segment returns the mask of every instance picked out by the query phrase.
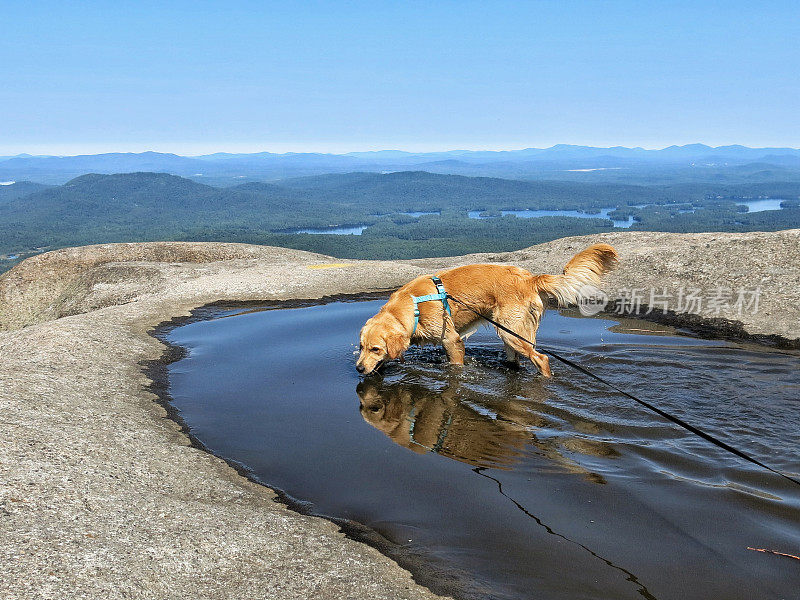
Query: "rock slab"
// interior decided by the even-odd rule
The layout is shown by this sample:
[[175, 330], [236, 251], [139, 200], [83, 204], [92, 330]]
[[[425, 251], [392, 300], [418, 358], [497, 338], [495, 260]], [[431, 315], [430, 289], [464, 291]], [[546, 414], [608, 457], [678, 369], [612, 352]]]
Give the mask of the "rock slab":
[[309, 298], [395, 288], [421, 273], [468, 262], [516, 263], [534, 272], [558, 272], [574, 253], [597, 240], [613, 244], [623, 257], [607, 286], [613, 300], [622, 289], [695, 287], [709, 295], [716, 287], [761, 286], [761, 305], [757, 313], [722, 310], [717, 318], [740, 321], [743, 333], [780, 336], [784, 340], [800, 339], [800, 230], [769, 233], [727, 234], [675, 234], [620, 232], [560, 240], [511, 253], [409, 261], [348, 261], [287, 249], [234, 244], [192, 243], [113, 244], [55, 251], [26, 260], [0, 277], [0, 522], [1, 599], [56, 598], [434, 598], [433, 592], [415, 583], [409, 573], [371, 547], [346, 538], [330, 521], [297, 514], [276, 501], [273, 492], [242, 477], [224, 462], [192, 446], [157, 401], [141, 365], [159, 359], [166, 348], [148, 333], [158, 324], [212, 302]]

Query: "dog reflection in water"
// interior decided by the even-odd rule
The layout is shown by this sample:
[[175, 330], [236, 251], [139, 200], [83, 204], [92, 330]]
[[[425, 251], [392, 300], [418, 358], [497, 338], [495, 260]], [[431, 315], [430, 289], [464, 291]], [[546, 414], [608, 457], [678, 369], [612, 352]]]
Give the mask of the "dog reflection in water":
[[[474, 466], [509, 469], [523, 458], [526, 446], [533, 445], [534, 452], [545, 455], [559, 469], [582, 474], [594, 481], [603, 482], [600, 476], [589, 472], [561, 454], [560, 449], [599, 456], [613, 457], [615, 453], [606, 443], [566, 438], [559, 441], [540, 441], [535, 438], [534, 429], [550, 425], [545, 415], [532, 409], [531, 405], [544, 400], [545, 389], [528, 390], [528, 400], [502, 399], [495, 396], [476, 395], [468, 400], [457, 397], [458, 384], [452, 385], [441, 391], [433, 391], [422, 385], [396, 381], [368, 379], [358, 383], [357, 392], [360, 402], [360, 412], [365, 421], [388, 436], [394, 443], [419, 453], [433, 452]], [[586, 430], [586, 423], [574, 423], [577, 428]]]

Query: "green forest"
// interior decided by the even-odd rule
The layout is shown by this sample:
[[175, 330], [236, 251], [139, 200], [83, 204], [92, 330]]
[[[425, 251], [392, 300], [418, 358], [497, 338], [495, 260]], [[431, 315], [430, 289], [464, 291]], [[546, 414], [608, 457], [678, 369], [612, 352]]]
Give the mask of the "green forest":
[[[652, 186], [551, 181], [523, 181], [412, 172], [385, 173], [350, 173], [297, 178], [271, 183], [252, 182], [222, 189], [164, 173], [88, 174], [56, 187], [24, 182], [0, 187], [0, 255], [24, 257], [43, 250], [96, 243], [169, 240], [242, 242], [290, 247], [346, 258], [411, 258], [512, 250], [566, 236], [613, 230], [611, 219], [556, 216], [531, 219], [500, 215], [500, 210], [578, 210], [597, 215], [601, 208], [616, 207], [609, 216], [619, 220], [634, 216], [633, 230], [688, 232], [773, 230], [800, 227], [800, 183], [688, 183]], [[749, 213], [736, 200], [767, 197], [784, 199], [784, 209]], [[292, 232], [302, 228], [323, 228], [350, 225], [366, 226], [362, 235], [302, 234]], [[412, 217], [402, 212], [432, 211], [441, 213]], [[468, 219], [469, 210], [496, 218]], [[0, 269], [10, 267], [16, 260], [0, 260]]]

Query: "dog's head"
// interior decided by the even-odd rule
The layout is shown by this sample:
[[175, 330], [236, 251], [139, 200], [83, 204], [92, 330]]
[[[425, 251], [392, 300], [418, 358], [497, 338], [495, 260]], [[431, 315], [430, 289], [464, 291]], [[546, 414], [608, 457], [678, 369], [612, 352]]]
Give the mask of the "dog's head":
[[405, 329], [397, 318], [388, 311], [382, 311], [368, 320], [363, 327], [360, 334], [360, 351], [356, 366], [359, 373], [368, 374], [372, 372], [388, 360], [400, 358], [409, 345], [410, 341]]

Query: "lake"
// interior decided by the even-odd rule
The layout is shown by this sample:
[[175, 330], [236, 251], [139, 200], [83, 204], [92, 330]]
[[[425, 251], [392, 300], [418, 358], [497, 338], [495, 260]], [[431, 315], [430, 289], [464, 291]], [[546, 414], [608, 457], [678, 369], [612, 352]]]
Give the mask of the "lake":
[[[522, 218], [533, 218], [547, 216], [563, 216], [585, 218], [608, 218], [607, 214], [615, 208], [603, 208], [599, 214], [591, 214], [580, 211], [561, 211], [527, 210], [513, 211], [507, 210], [501, 211], [503, 215], [512, 215]], [[354, 225], [353, 226], [322, 228], [309, 228], [290, 230], [283, 233], [327, 234], [340, 235], [360, 235], [370, 225]], [[410, 211], [398, 213], [416, 218], [426, 215], [439, 215], [440, 211]], [[613, 221], [614, 227], [625, 228], [630, 227], [634, 221], [632, 216], [623, 221]], [[474, 219], [494, 218], [480, 216], [481, 211], [468, 211], [468, 217]]]
[[364, 229], [365, 229], [370, 225], [355, 225], [351, 226], [336, 227], [324, 228], [312, 228], [292, 230], [283, 233], [314, 234], [350, 235], [361, 235]]
[[[598, 218], [609, 219], [608, 214], [616, 209], [615, 207], [601, 208], [600, 212], [594, 214], [576, 210], [506, 210], [500, 211], [503, 216], [510, 215], [522, 218], [535, 218], [551, 216], [558, 216], [584, 218]], [[632, 216], [625, 220], [612, 220], [614, 228], [629, 228], [635, 222]], [[476, 210], [467, 212], [470, 219], [479, 219], [496, 218], [481, 216], [481, 211]]]
[[[321, 228], [313, 228], [297, 229], [284, 232], [285, 233], [327, 234], [338, 235], [361, 235], [364, 229], [370, 226], [368, 224], [350, 226]], [[439, 215], [441, 211], [411, 211], [409, 212], [403, 212], [397, 213], [417, 218], [426, 215]], [[377, 216], [384, 216], [382, 215], [374, 215]]]
[[[512, 215], [521, 218], [536, 218], [550, 216], [560, 216], [582, 218], [598, 218], [609, 219], [609, 213], [615, 210], [615, 207], [601, 208], [599, 213], [593, 214], [577, 210], [506, 210], [500, 211], [503, 216]], [[329, 234], [340, 235], [360, 235], [370, 225], [353, 225], [355, 226], [320, 228], [313, 228], [292, 230], [285, 233]], [[737, 204], [747, 206], [750, 212], [758, 212], [770, 210], [781, 210], [782, 199], [760, 199], [738, 202]], [[439, 215], [441, 211], [411, 211], [398, 213], [416, 218], [426, 215]], [[612, 220], [614, 228], [628, 228], [633, 225], [634, 220], [632, 216], [625, 220]], [[481, 210], [468, 211], [468, 217], [472, 219], [484, 219], [497, 218], [481, 216]], [[677, 212], [684, 213], [694, 212], [694, 209], [684, 209]], [[647, 205], [637, 205], [632, 208], [641, 208]]]
[[782, 210], [781, 203], [785, 200], [781, 199], [760, 199], [756, 200], [750, 200], [736, 203], [739, 205], [748, 207], [748, 212], [758, 212], [774, 210]]

